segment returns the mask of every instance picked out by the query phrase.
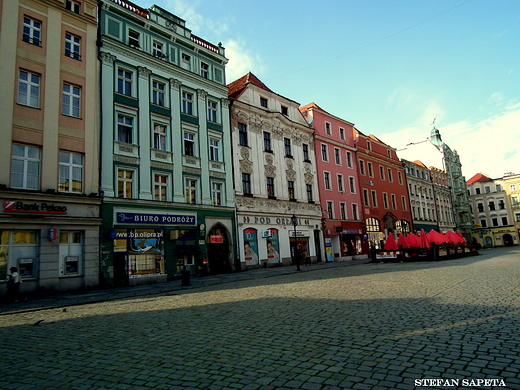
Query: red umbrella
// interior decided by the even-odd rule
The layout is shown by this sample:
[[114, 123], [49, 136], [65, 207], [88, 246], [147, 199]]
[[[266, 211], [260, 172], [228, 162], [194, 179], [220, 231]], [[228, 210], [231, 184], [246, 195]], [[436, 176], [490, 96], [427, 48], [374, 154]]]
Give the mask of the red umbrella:
[[421, 241], [419, 237], [413, 233], [409, 233], [406, 238], [407, 241], [411, 248], [412, 247], [421, 247]]
[[397, 250], [398, 248], [397, 244], [394, 237], [392, 233], [388, 233], [388, 235], [384, 246], [384, 250]]
[[452, 231], [449, 231], [445, 233], [446, 238], [446, 242], [449, 243], [458, 244], [463, 242], [461, 238]]
[[423, 228], [420, 233], [420, 236], [421, 246], [425, 248], [430, 248], [430, 241], [425, 232]]
[[401, 233], [398, 238], [397, 244], [399, 248], [409, 248], [410, 246], [408, 243], [406, 238], [405, 235]]
[[456, 234], [458, 236], [462, 239], [462, 242], [460, 243], [466, 243], [466, 241], [462, 234], [461, 235], [460, 231], [457, 231]]
[[447, 242], [444, 236], [440, 233], [434, 230], [431, 230], [431, 231], [427, 233], [428, 238], [430, 242], [436, 244], [436, 245], [440, 245]]

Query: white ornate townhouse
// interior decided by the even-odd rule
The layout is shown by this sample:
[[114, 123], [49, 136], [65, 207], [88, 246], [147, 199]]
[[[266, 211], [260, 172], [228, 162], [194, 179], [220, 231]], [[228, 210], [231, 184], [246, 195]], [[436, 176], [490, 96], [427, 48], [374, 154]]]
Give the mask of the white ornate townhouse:
[[321, 224], [322, 216], [319, 204], [314, 151], [313, 130], [304, 119], [299, 110], [299, 104], [272, 91], [253, 74], [249, 73], [229, 84], [229, 97], [231, 101], [231, 122], [238, 226], [238, 238], [242, 268], [282, 264], [291, 264], [296, 254], [305, 252], [312, 261], [321, 261], [323, 256]]
[[448, 145], [442, 141], [439, 130], [434, 127], [431, 131], [430, 138], [426, 140], [415, 143], [408, 144], [405, 148], [398, 151], [399, 156], [409, 161], [413, 161], [419, 158], [427, 166], [432, 166], [443, 170], [447, 174], [452, 206], [454, 215], [455, 229], [461, 232], [468, 241], [471, 237], [471, 216], [470, 205], [467, 193], [465, 179], [462, 173], [462, 166], [459, 155], [456, 151], [452, 151]]
[[156, 5], [147, 10], [124, 0], [102, 0], [99, 22], [99, 57], [101, 64], [102, 139], [101, 148], [101, 190], [103, 195], [102, 272], [104, 283], [118, 285], [147, 283], [177, 278], [182, 270], [189, 270], [193, 274], [230, 272], [235, 265], [234, 224], [234, 200], [227, 91], [225, 80], [226, 53], [221, 45], [214, 45], [192, 34], [183, 20]]
[[479, 172], [467, 181], [467, 189], [473, 214], [473, 225], [472, 240], [477, 242], [486, 247], [507, 246], [518, 245], [519, 241], [519, 236], [515, 225], [511, 203], [502, 178], [493, 179]]
[[97, 195], [99, 172], [98, 153], [99, 141], [98, 66], [96, 41], [97, 0], [0, 0], [0, 68], [2, 72], [0, 115], [0, 165], [0, 196], [3, 207], [0, 213], [0, 290], [5, 293], [5, 277], [11, 266], [17, 267], [24, 279], [20, 289], [24, 292], [48, 290], [73, 290], [97, 285], [99, 280], [99, 256], [100, 200]]

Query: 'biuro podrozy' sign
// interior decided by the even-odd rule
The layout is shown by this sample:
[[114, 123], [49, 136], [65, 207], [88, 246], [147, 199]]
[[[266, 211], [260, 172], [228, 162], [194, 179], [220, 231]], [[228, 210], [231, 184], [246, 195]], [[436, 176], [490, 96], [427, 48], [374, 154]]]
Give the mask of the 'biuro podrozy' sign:
[[148, 224], [171, 225], [196, 225], [196, 216], [192, 215], [177, 215], [155, 214], [137, 213], [117, 212], [117, 223], [126, 224]]

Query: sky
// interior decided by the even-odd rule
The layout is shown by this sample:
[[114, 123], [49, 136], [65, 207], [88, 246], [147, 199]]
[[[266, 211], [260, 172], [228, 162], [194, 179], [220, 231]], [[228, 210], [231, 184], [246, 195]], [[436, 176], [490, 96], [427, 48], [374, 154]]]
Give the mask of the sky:
[[357, 129], [366, 134], [373, 134], [389, 145], [399, 150], [407, 144], [424, 140], [429, 136], [433, 125], [440, 130], [443, 141], [459, 154], [466, 180], [480, 172], [497, 179], [507, 172], [520, 173], [520, 1], [516, 0], [379, 0], [301, 1], [201, 0], [133, 0], [139, 6], [147, 8], [156, 4], [184, 19], [193, 34], [214, 44], [223, 43], [229, 60], [226, 73], [228, 83], [249, 72], [253, 73], [273, 91], [302, 105], [314, 102], [331, 114], [355, 124]]

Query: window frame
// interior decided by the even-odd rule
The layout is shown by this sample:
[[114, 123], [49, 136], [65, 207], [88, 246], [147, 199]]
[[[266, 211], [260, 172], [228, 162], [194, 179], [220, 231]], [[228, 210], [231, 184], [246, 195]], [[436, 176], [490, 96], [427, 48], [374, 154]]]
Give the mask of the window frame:
[[[42, 45], [42, 28], [43, 24], [41, 21], [34, 18], [30, 16], [24, 15], [22, 23], [22, 41], [36, 46], [41, 47]], [[35, 23], [39, 23], [39, 26], [36, 26]], [[26, 23], [27, 19], [30, 23]], [[27, 28], [28, 34], [26, 31]]]
[[[117, 198], [126, 199], [135, 199], [136, 195], [137, 169], [125, 166], [116, 166], [116, 178], [117, 188]], [[119, 176], [119, 172], [127, 172], [132, 174], [130, 178], [123, 176]], [[129, 191], [130, 193], [130, 197], [124, 196], [120, 196], [123, 191], [123, 195], [127, 195], [128, 191], [127, 185], [130, 185]], [[123, 187], [121, 192], [120, 184], [123, 184]]]
[[266, 177], [266, 184], [267, 194], [268, 198], [274, 198], [276, 197], [275, 188], [275, 183], [274, 178], [270, 177]]
[[81, 61], [81, 37], [75, 34], [66, 31], [65, 36], [65, 50], [64, 55], [70, 58], [77, 59], [75, 60]]
[[[118, 112], [115, 114], [116, 120], [116, 141], [130, 145], [135, 145], [134, 140], [136, 139], [135, 128], [135, 123], [136, 117], [132, 115], [124, 113]], [[125, 131], [125, 135], [131, 137], [130, 142], [127, 142], [129, 138], [125, 137], [123, 141], [121, 135], [122, 135], [121, 131], [124, 127]], [[131, 122], [130, 124], [120, 121], [120, 118], [124, 118], [126, 120], [130, 120]]]
[[290, 158], [292, 158], [292, 150], [291, 139], [289, 138], [284, 137], [284, 145], [285, 157]]
[[242, 193], [245, 195], [252, 195], [251, 176], [251, 174], [247, 173], [242, 173]]
[[[152, 99], [151, 103], [162, 107], [167, 107], [167, 103], [166, 98], [167, 98], [166, 89], [166, 83], [161, 81], [157, 79], [152, 79], [151, 85], [152, 93]], [[162, 85], [162, 90], [161, 88]]]
[[[116, 92], [119, 94], [130, 97], [135, 97], [135, 86], [136, 82], [134, 81], [135, 71], [123, 66], [116, 66], [116, 78], [117, 82], [115, 88], [116, 86]], [[126, 77], [129, 75], [131, 77]]]
[[192, 132], [187, 131], [183, 131], [183, 155], [191, 157], [197, 157], [195, 143], [196, 145], [196, 134]]
[[181, 101], [182, 99], [181, 105], [182, 113], [186, 115], [194, 116], [193, 112], [194, 112], [195, 107], [194, 106], [194, 93], [191, 92], [186, 90], [182, 90], [181, 95]]
[[[62, 115], [80, 119], [81, 117], [81, 104], [82, 88], [81, 86], [66, 82], [63, 82], [62, 87]], [[68, 110], [65, 109], [66, 106], [65, 101], [68, 100], [68, 105], [67, 103]], [[65, 91], [66, 87], [68, 87], [70, 91]], [[78, 94], [74, 93], [77, 88]], [[77, 115], [75, 111], [75, 110], [77, 110]]]
[[[67, 193], [83, 193], [84, 173], [84, 155], [80, 153], [70, 152], [71, 151], [60, 150], [59, 153], [58, 190], [58, 192]], [[79, 191], [74, 191], [75, 177], [75, 169], [78, 170], [79, 168], [81, 178], [79, 182], [80, 183], [80, 187]], [[67, 179], [69, 184], [67, 189], [62, 189], [62, 178]], [[68, 154], [68, 162], [62, 161], [62, 156], [63, 155]], [[76, 163], [74, 157], [78, 155], [81, 159], [81, 163]], [[62, 175], [62, 167], [67, 169], [67, 175]]]
[[330, 178], [330, 172], [326, 171], [323, 172], [324, 176], [324, 186], [325, 190], [332, 190], [332, 188]]
[[224, 187], [222, 182], [213, 181], [211, 182], [212, 200], [212, 204], [215, 206], [222, 206], [223, 204], [222, 199], [223, 189]]
[[272, 153], [272, 146], [271, 137], [271, 133], [264, 131], [263, 134], [263, 151], [266, 152]]
[[345, 192], [344, 189], [343, 175], [341, 174], [337, 174], [337, 180], [338, 188], [338, 192]]
[[[162, 172], [154, 171], [152, 172], [153, 188], [153, 201], [166, 202], [170, 200], [170, 190], [169, 192], [171, 177], [169, 174]], [[157, 178], [162, 179], [158, 181]]]
[[210, 150], [209, 151], [209, 155], [210, 161], [219, 162], [220, 162], [220, 144], [221, 140], [213, 137], [214, 138], [210, 138], [209, 142], [209, 146]]
[[[18, 76], [17, 100], [17, 104], [22, 105], [28, 107], [39, 109], [40, 108], [41, 92], [41, 83], [42, 79], [41, 74], [22, 69], [19, 69]], [[26, 93], [24, 94], [21, 93], [21, 85], [24, 85], [26, 89]], [[27, 74], [27, 79], [25, 80], [22, 79], [22, 74]], [[33, 80], [33, 77], [37, 77], [37, 82]], [[21, 96], [25, 96], [25, 98], [21, 100]], [[33, 92], [36, 92], [36, 95], [33, 95]], [[36, 102], [32, 101], [36, 98]]]
[[190, 177], [186, 177], [184, 180], [185, 196], [185, 203], [188, 204], [199, 204], [198, 199], [198, 180], [195, 178]]
[[219, 106], [217, 101], [213, 99], [208, 99], [207, 104], [207, 120], [210, 122], [215, 123], [219, 123], [218, 108]]
[[242, 146], [249, 147], [248, 142], [248, 138], [247, 125], [243, 123], [239, 122], [238, 122], [237, 126], [238, 130], [239, 140], [239, 145]]
[[[28, 190], [39, 190], [41, 187], [41, 170], [42, 148], [38, 146], [17, 143], [13, 143], [11, 149], [11, 161], [10, 178], [10, 188], [14, 188]], [[13, 186], [13, 175], [21, 175], [22, 181], [22, 186]], [[22, 161], [23, 164], [21, 172], [12, 172], [15, 167], [14, 160]], [[15, 146], [23, 147], [23, 156], [14, 155]], [[28, 182], [31, 177], [36, 178], [37, 186], [33, 187], [28, 187]], [[37, 164], [37, 174], [29, 174], [29, 169], [32, 164]], [[30, 150], [38, 151], [38, 157], [30, 157]]]

